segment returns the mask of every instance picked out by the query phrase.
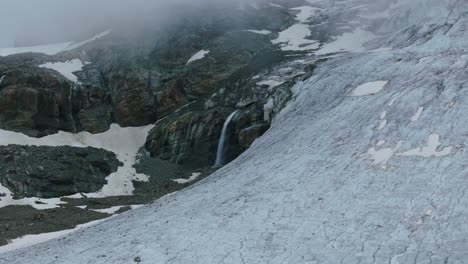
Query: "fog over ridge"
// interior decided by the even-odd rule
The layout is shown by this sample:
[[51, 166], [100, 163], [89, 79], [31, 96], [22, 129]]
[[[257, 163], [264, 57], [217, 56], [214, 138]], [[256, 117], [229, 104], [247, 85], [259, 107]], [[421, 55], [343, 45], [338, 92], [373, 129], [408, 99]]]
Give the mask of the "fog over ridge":
[[0, 22], [3, 26], [0, 36], [0, 47], [24, 46], [55, 42], [69, 41], [87, 37], [91, 34], [106, 30], [110, 27], [124, 25], [128, 27], [147, 25], [152, 22], [168, 18], [175, 19], [171, 16], [180, 6], [212, 4], [237, 4], [238, 0], [173, 0], [169, 1], [161, 0], [42, 0], [4, 0], [1, 7], [2, 13], [0, 17]]

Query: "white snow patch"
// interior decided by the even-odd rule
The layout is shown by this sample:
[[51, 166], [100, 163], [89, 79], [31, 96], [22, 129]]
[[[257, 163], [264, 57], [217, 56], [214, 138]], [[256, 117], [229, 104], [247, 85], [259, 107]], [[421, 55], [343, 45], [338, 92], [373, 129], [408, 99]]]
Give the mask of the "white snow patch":
[[0, 77], [0, 86], [1, 86], [6, 76], [7, 75], [4, 75]]
[[[387, 168], [387, 164], [391, 158], [395, 155], [395, 153], [400, 147], [402, 143], [401, 141], [400, 141], [395, 148], [390, 148], [390, 147], [377, 150], [374, 148], [370, 148], [367, 153], [369, 157], [373, 162], [372, 165], [378, 165], [382, 167], [383, 168]], [[379, 142], [383, 145], [382, 141]]]
[[379, 140], [376, 145], [377, 146], [379, 147], [385, 144], [385, 140]]
[[424, 107], [419, 107], [417, 111], [414, 116], [412, 116], [410, 120], [413, 122], [414, 122], [418, 121], [424, 109]]
[[195, 61], [203, 59], [206, 55], [210, 53], [210, 51], [208, 50], [202, 50], [200, 51], [195, 54], [187, 61], [186, 65], [187, 65]]
[[315, 53], [318, 55], [323, 55], [331, 53], [344, 52], [361, 52], [365, 51], [363, 44], [377, 37], [371, 32], [360, 29], [356, 29], [355, 31], [347, 33], [337, 37], [335, 41], [326, 44], [322, 46], [320, 50]]
[[377, 150], [374, 148], [370, 148], [368, 151], [368, 155], [369, 155], [371, 160], [373, 160], [373, 165], [380, 165], [384, 167], [386, 167], [386, 166], [388, 162], [394, 154], [395, 153], [394, 149], [390, 148], [385, 148], [378, 150]]
[[24, 205], [28, 205], [33, 207], [38, 210], [43, 210], [57, 208], [61, 204], [65, 204], [65, 202], [61, 201], [60, 198], [51, 198], [49, 199], [33, 198], [13, 199], [13, 195], [9, 189], [5, 187], [0, 183], [0, 193], [5, 195], [4, 197], [0, 197], [0, 208], [12, 205], [17, 205], [19, 206]]
[[77, 76], [73, 74], [73, 73], [81, 70], [84, 65], [79, 59], [73, 59], [75, 60], [71, 60], [64, 62], [52, 62], [39, 65], [39, 67], [45, 68], [52, 69], [60, 73], [65, 77], [71, 81], [76, 83], [78, 80]]
[[182, 178], [178, 179], [174, 179], [173, 181], [178, 183], [180, 184], [184, 184], [192, 182], [196, 180], [201, 174], [202, 173], [192, 173], [191, 177], [190, 177], [187, 179]]
[[265, 35], [271, 34], [272, 32], [268, 30], [246, 30], [246, 31], [258, 34]]
[[87, 208], [87, 205], [83, 205], [85, 206], [75, 206], [78, 208], [83, 209], [83, 210]]
[[369, 82], [358, 86], [351, 94], [351, 96], [361, 96], [372, 95], [382, 90], [388, 82], [389, 81], [377, 81], [373, 82]]
[[385, 119], [387, 115], [387, 111], [383, 111], [380, 116], [380, 119]]
[[112, 214], [110, 215], [114, 214], [122, 208], [127, 207], [129, 206], [114, 206], [109, 208], [103, 209], [90, 209], [93, 211], [106, 214]]
[[398, 153], [399, 156], [416, 156], [428, 158], [431, 157], [440, 157], [449, 155], [451, 153], [453, 146], [445, 147], [439, 151], [438, 150], [439, 146], [441, 145], [440, 140], [440, 136], [437, 134], [431, 134], [428, 139], [428, 141], [427, 146], [423, 147], [416, 148], [402, 153]]
[[387, 120], [382, 120], [380, 123], [379, 128], [378, 126], [378, 130], [382, 130], [387, 124]]
[[284, 83], [284, 81], [280, 81], [271, 79], [270, 80], [260, 81], [262, 82], [257, 82], [256, 85], [261, 86], [265, 85], [268, 86], [269, 89], [276, 87]]

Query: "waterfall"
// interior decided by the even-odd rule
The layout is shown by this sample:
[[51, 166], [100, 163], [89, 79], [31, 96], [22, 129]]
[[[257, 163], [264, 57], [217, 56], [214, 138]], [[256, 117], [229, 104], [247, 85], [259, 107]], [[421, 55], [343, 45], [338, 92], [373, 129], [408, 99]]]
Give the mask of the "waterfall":
[[74, 86], [70, 86], [68, 99], [69, 109], [69, 114], [68, 118], [72, 125], [73, 132], [76, 132], [76, 126], [75, 121], [73, 115], [73, 100], [72, 102], [73, 96], [73, 92], [75, 88], [75, 84], [72, 85]]
[[215, 167], [217, 167], [225, 165], [224, 155], [224, 151], [225, 147], [227, 134], [229, 125], [234, 116], [237, 114], [238, 110], [237, 110], [232, 113], [229, 116], [224, 123], [219, 142], [218, 144], [216, 161], [215, 163]]

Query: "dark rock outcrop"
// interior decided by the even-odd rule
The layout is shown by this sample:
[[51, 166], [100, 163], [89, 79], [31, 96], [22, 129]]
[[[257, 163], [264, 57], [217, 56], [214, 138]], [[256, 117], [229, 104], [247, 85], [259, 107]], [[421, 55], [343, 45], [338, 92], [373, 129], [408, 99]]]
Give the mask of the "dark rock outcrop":
[[10, 130], [22, 132], [31, 136], [42, 136], [56, 132], [59, 130], [65, 130], [69, 131], [73, 130], [73, 122], [70, 116], [70, 92], [72, 92], [72, 84], [62, 76], [55, 71], [28, 65], [18, 66], [20, 65], [11, 66], [0, 74], [5, 77], [0, 88], [0, 128]]
[[264, 134], [269, 127], [269, 125], [267, 124], [258, 124], [251, 126], [241, 130], [238, 137], [239, 145], [244, 149], [245, 149], [249, 148], [254, 141], [259, 137]]
[[10, 145], [0, 147], [0, 180], [1, 184], [11, 190], [16, 197], [38, 197], [47, 198], [64, 196], [82, 192], [86, 193], [99, 191], [106, 182], [105, 178], [112, 173], [116, 171], [121, 164], [117, 159], [114, 153], [99, 149], [91, 148], [59, 147], [33, 146], [24, 146]]

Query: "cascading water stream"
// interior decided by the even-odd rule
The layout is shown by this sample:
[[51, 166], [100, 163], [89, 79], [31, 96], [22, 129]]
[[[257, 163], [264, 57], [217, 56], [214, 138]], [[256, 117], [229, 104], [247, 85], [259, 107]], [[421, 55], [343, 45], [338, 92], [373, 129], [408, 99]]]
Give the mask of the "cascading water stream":
[[68, 99], [69, 109], [69, 121], [71, 122], [72, 126], [73, 132], [76, 132], [76, 126], [75, 121], [73, 117], [73, 93], [75, 88], [75, 84], [72, 86], [70, 86]]
[[7, 75], [4, 75], [0, 77], [0, 88], [2, 84], [6, 76]]
[[226, 143], [226, 139], [228, 130], [228, 127], [230, 123], [236, 114], [237, 114], [238, 110], [237, 110], [232, 113], [229, 116], [224, 123], [219, 142], [218, 144], [216, 161], [215, 163], [215, 167], [219, 167], [225, 165], [224, 152], [225, 147]]

